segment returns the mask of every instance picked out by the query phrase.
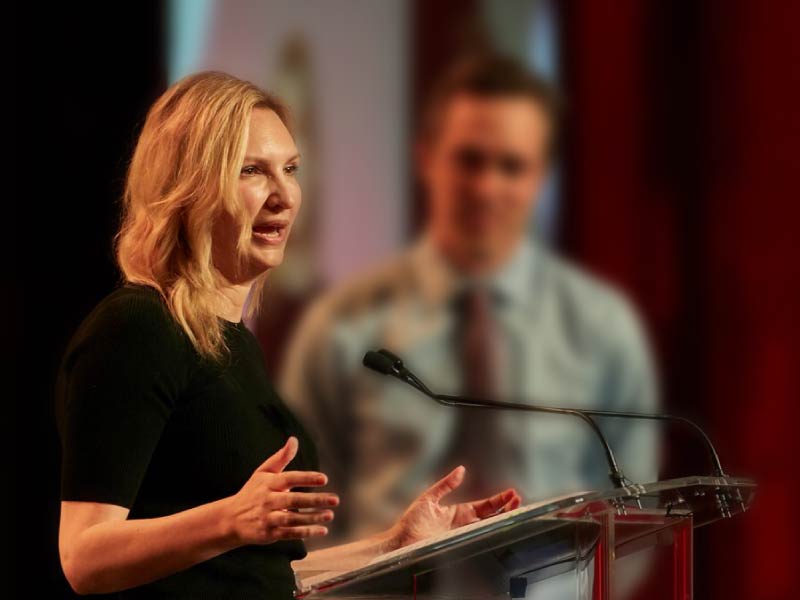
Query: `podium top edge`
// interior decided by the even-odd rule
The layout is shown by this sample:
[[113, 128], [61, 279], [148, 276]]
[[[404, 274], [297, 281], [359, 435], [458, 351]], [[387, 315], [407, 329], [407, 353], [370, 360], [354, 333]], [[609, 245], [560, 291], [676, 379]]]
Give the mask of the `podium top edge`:
[[[618, 488], [611, 488], [605, 491], [605, 493], [618, 491], [623, 495], [636, 493], [638, 491], [645, 490], [652, 491], [656, 489], [664, 490], [685, 487], [708, 486], [713, 486], [739, 488], [750, 488], [757, 487], [757, 483], [754, 479], [746, 477], [728, 476], [701, 475], [699, 476], [688, 476], [651, 482], [642, 484], [636, 483]], [[603, 493], [602, 489], [597, 491]]]

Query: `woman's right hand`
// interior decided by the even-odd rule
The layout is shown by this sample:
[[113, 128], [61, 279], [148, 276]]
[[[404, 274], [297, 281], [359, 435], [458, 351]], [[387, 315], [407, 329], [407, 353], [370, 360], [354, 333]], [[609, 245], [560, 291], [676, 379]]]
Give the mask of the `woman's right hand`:
[[[297, 453], [298, 439], [291, 435], [283, 447], [263, 462], [254, 472], [238, 493], [228, 498], [228, 515], [233, 534], [241, 545], [252, 544], [267, 544], [284, 539], [294, 539], [325, 535], [329, 532], [323, 524], [333, 519], [333, 511], [329, 508], [338, 505], [339, 499], [335, 493], [292, 492], [292, 488], [324, 486], [327, 482], [327, 475], [312, 471], [283, 471]], [[295, 512], [295, 509], [304, 509], [304, 512]]]

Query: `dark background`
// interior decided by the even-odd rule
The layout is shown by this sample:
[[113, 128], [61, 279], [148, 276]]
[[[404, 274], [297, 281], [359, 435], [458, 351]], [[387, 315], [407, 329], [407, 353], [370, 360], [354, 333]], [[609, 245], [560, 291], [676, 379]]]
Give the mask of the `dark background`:
[[[695, 597], [786, 599], [796, 595], [795, 572], [799, 557], [792, 503], [798, 489], [794, 452], [800, 394], [800, 269], [798, 265], [800, 98], [800, 2], [727, 0], [652, 2], [622, 0], [614, 3], [566, 1], [560, 4], [566, 93], [570, 101], [566, 146], [564, 216], [558, 239], [564, 250], [587, 267], [621, 284], [641, 307], [656, 345], [669, 410], [698, 417], [716, 442], [728, 473], [757, 478], [762, 489], [750, 514], [696, 531]], [[15, 271], [7, 287], [6, 321], [15, 339], [5, 344], [14, 381], [7, 443], [16, 479], [5, 487], [13, 503], [4, 521], [16, 531], [5, 547], [19, 596], [72, 597], [60, 569], [57, 550], [59, 450], [53, 415], [52, 380], [65, 343], [85, 314], [118, 280], [110, 253], [124, 168], [147, 107], [165, 87], [162, 8], [158, 2], [103, 4], [103, 10], [75, 5], [36, 6], [17, 12], [9, 28], [15, 75], [9, 95], [13, 96], [12, 190], [6, 197], [6, 242]], [[420, 97], [461, 41], [438, 26], [445, 19], [470, 19], [472, 2], [414, 2], [415, 94]], [[705, 468], [692, 444], [674, 443], [669, 468], [674, 473], [696, 473]]]
[[16, 437], [14, 464], [18, 477], [10, 491], [16, 507], [8, 514], [17, 530], [13, 543], [6, 542], [12, 561], [10, 575], [16, 579], [16, 597], [74, 598], [61, 570], [58, 554], [59, 481], [60, 465], [59, 442], [54, 420], [53, 387], [57, 364], [71, 334], [93, 305], [118, 282], [110, 244], [116, 227], [125, 163], [134, 146], [137, 130], [149, 105], [166, 86], [162, 57], [162, 11], [156, 2], [102, 4], [109, 12], [83, 4], [36, 6], [18, 12], [14, 94], [17, 108], [12, 117], [17, 136], [13, 147], [16, 166], [10, 177], [15, 181], [14, 200], [7, 198], [17, 211], [16, 218], [5, 221], [17, 234], [14, 280], [12, 286], [17, 308], [5, 316], [19, 332], [12, 353], [16, 355], [18, 388], [14, 404], [18, 414], [10, 426]]

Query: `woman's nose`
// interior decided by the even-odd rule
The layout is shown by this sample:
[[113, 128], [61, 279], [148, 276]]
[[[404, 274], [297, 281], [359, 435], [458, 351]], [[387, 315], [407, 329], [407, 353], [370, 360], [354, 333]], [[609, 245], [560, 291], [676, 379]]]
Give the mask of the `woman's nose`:
[[298, 190], [293, 189], [293, 186], [285, 179], [278, 175], [270, 175], [268, 179], [267, 197], [265, 201], [265, 207], [274, 212], [279, 212], [283, 210], [292, 209], [299, 200], [295, 195]]
[[275, 212], [286, 209], [290, 209], [293, 204], [291, 197], [286, 191], [278, 190], [274, 190], [269, 193], [265, 203], [267, 208]]
[[292, 208], [294, 204], [294, 200], [291, 189], [282, 180], [277, 179], [271, 179], [266, 204], [267, 208], [273, 211], [278, 211]]

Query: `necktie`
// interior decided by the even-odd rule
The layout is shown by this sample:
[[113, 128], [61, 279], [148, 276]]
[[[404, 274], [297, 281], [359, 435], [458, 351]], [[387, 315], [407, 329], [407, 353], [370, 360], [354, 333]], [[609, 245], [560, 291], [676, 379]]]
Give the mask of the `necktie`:
[[[455, 334], [455, 347], [462, 375], [462, 395], [479, 399], [496, 399], [498, 382], [498, 356], [499, 330], [492, 318], [492, 291], [484, 286], [472, 286], [463, 292], [456, 302], [457, 314]], [[464, 464], [467, 470], [465, 479], [457, 495], [466, 499], [482, 498], [496, 491], [492, 484], [497, 467], [497, 457], [500, 446], [498, 419], [501, 411], [494, 409], [458, 407], [457, 417], [449, 459], [450, 464]]]

